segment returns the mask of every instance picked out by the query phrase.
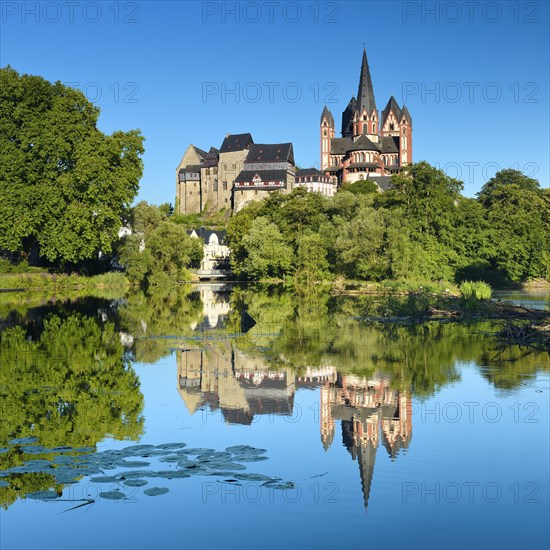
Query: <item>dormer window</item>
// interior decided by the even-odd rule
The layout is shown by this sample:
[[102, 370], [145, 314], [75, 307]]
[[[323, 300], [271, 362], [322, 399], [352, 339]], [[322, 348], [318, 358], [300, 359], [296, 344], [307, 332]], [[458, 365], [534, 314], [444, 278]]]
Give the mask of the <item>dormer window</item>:
[[363, 120], [367, 120], [367, 116], [365, 115], [363, 115]]

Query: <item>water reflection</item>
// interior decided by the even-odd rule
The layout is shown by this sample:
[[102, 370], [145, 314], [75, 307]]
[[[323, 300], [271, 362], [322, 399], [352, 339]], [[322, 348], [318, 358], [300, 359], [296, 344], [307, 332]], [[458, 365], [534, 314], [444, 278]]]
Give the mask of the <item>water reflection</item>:
[[[516, 347], [501, 349], [485, 334], [492, 329], [486, 322], [474, 325], [430, 323], [422, 326], [378, 328], [364, 325], [357, 320], [369, 307], [367, 299], [334, 297], [325, 288], [303, 295], [289, 293], [278, 287], [234, 288], [223, 285], [200, 286], [145, 293], [133, 292], [120, 301], [88, 299], [13, 308], [5, 301], [2, 305], [0, 349], [2, 360], [0, 379], [3, 418], [0, 427], [0, 448], [11, 438], [37, 436], [46, 447], [94, 445], [108, 437], [137, 440], [142, 436], [144, 399], [134, 363], [153, 363], [175, 351], [178, 393], [190, 414], [218, 411], [229, 424], [252, 425], [258, 416], [295, 415], [296, 393], [305, 388], [318, 391], [320, 439], [325, 450], [332, 447], [340, 429], [343, 445], [358, 464], [365, 508], [368, 504], [378, 447], [383, 446], [393, 461], [410, 447], [412, 434], [412, 398], [427, 398], [461, 378], [461, 364], [471, 363], [491, 386], [511, 392], [534, 378], [540, 371], [550, 371], [550, 355]], [[27, 493], [51, 487], [51, 479], [42, 473], [20, 475], [18, 484], [0, 488], [0, 500], [5, 506]], [[20, 464], [23, 459], [15, 446], [0, 454], [0, 471]]]
[[257, 415], [293, 415], [294, 398], [296, 390], [319, 388], [319, 422], [322, 445], [326, 451], [333, 443], [337, 422], [341, 425], [342, 441], [354, 461], [358, 461], [365, 508], [368, 504], [377, 450], [381, 442], [392, 459], [409, 446], [412, 435], [412, 400], [409, 393], [392, 388], [390, 378], [381, 373], [369, 378], [339, 372], [331, 366], [316, 368], [308, 367], [300, 372], [290, 368], [272, 370], [266, 363], [231, 346], [218, 349], [186, 348], [177, 351], [178, 391], [189, 413], [220, 411], [227, 423], [250, 425]]

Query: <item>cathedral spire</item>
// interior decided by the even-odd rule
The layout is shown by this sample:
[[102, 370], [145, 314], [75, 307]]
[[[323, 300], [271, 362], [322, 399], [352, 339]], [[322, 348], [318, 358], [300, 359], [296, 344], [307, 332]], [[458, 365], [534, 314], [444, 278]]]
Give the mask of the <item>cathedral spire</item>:
[[369, 116], [376, 107], [372, 82], [365, 48], [363, 52], [361, 71], [358, 91], [357, 100], [357, 106], [359, 113], [362, 113], [365, 109]]

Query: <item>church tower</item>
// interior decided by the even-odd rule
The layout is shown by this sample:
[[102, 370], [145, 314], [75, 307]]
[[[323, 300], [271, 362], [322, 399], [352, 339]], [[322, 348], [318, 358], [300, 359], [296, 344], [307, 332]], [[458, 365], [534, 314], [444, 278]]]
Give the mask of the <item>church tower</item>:
[[371, 76], [365, 48], [363, 53], [360, 77], [354, 118], [353, 133], [354, 138], [365, 135], [374, 143], [379, 142], [378, 125], [378, 112], [376, 106]]
[[322, 113], [320, 123], [321, 158], [321, 170], [326, 170], [330, 164], [331, 141], [334, 137], [335, 133], [335, 125], [333, 116], [329, 109], [325, 106]]

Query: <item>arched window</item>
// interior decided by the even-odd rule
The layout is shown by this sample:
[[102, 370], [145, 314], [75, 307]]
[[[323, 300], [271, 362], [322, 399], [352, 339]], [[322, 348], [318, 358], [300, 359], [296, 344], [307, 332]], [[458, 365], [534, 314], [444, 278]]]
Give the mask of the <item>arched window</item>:
[[324, 136], [327, 136], [327, 130], [324, 130], [323, 133]]
[[359, 162], [360, 162], [364, 163], [365, 161], [365, 157], [364, 153], [360, 153], [359, 158]]
[[373, 122], [372, 127], [372, 133], [376, 133], [376, 123]]
[[363, 124], [363, 133], [368, 133], [368, 126], [367, 124]]

